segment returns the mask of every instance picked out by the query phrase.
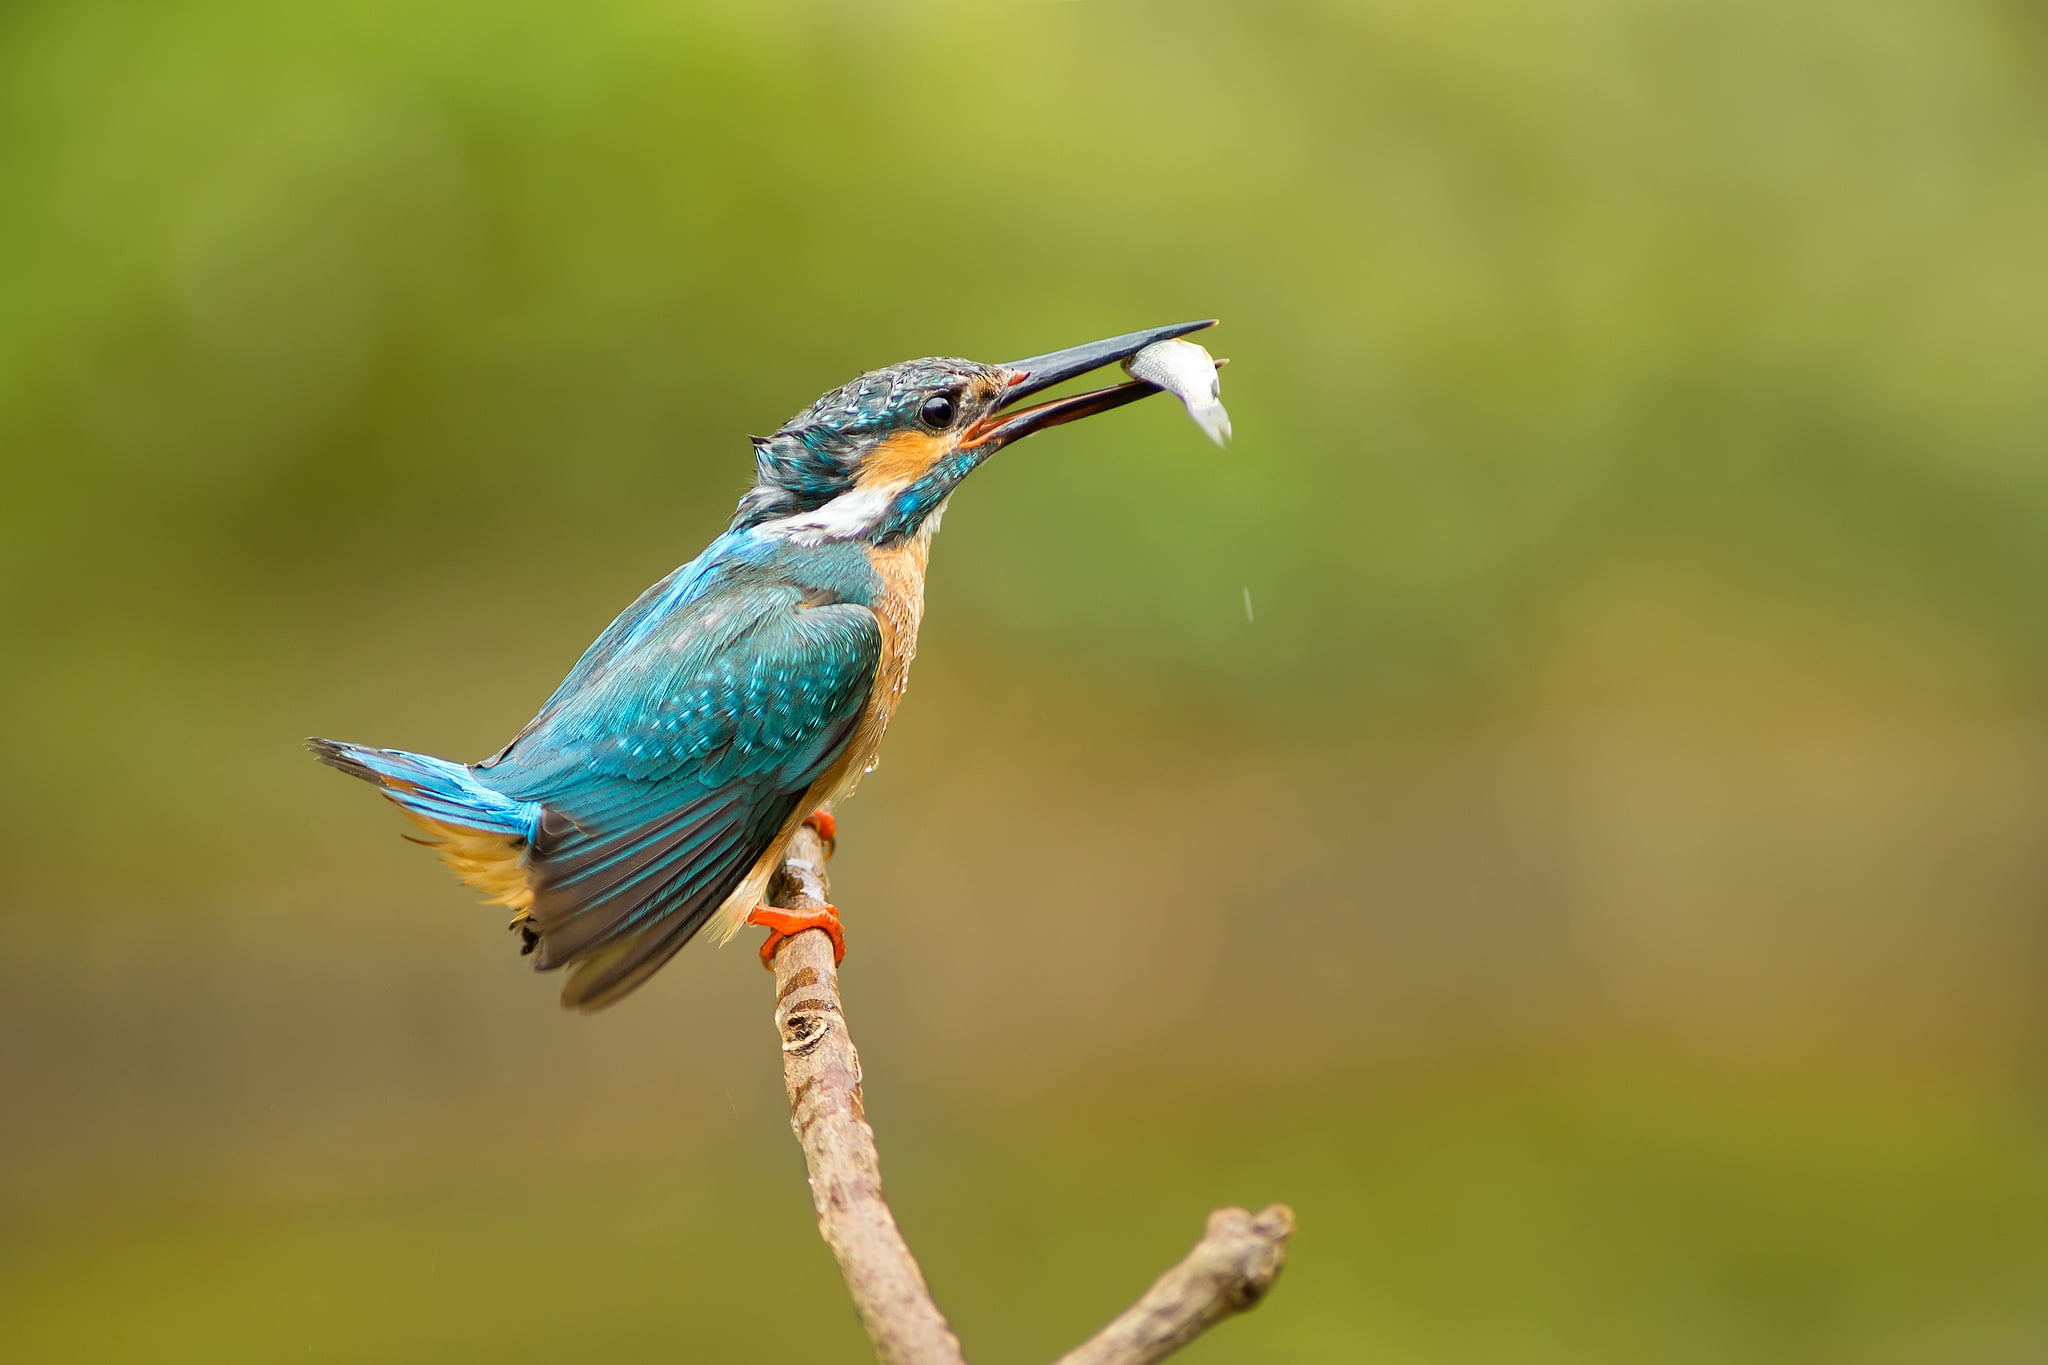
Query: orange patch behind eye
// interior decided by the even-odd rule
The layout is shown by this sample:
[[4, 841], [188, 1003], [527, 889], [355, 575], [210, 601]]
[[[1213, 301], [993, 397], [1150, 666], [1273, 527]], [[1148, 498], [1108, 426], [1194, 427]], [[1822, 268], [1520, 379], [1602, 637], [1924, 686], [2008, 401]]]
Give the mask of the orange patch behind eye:
[[929, 433], [912, 429], [893, 434], [874, 447], [865, 458], [858, 476], [858, 483], [896, 482], [909, 483], [923, 476], [939, 460], [951, 451], [957, 438], [956, 433]]

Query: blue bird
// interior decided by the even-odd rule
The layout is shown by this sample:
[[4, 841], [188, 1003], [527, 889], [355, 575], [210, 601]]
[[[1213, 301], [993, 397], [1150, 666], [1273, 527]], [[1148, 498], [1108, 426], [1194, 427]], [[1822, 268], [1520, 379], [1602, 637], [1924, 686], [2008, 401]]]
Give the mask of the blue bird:
[[758, 905], [789, 841], [807, 820], [832, 837], [828, 803], [848, 793], [871, 764], [905, 688], [920, 622], [929, 543], [955, 487], [996, 451], [1038, 430], [1124, 405], [1160, 390], [1139, 380], [1019, 407], [1020, 399], [1213, 323], [1202, 321], [1141, 331], [1000, 366], [930, 357], [867, 373], [822, 397], [770, 437], [754, 439], [757, 475], [728, 528], [703, 553], [646, 591], [597, 638], [533, 718], [501, 751], [478, 764], [319, 739], [308, 741], [319, 760], [373, 783], [424, 831], [448, 868], [513, 912], [511, 926], [540, 971], [570, 967], [562, 1004], [589, 1012], [635, 990], [715, 917], [724, 939], [748, 921], [770, 928], [764, 963], [788, 934], [822, 927], [845, 952], [835, 911], [799, 917]]

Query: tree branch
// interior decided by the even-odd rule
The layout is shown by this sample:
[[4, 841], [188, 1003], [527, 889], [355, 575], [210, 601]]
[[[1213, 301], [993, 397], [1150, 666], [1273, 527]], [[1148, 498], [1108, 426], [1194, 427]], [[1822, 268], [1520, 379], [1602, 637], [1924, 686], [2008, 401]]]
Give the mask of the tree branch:
[[1295, 1221], [1289, 1207], [1274, 1203], [1255, 1216], [1241, 1208], [1224, 1208], [1211, 1214], [1203, 1240], [1181, 1262], [1164, 1274], [1140, 1300], [1087, 1342], [1061, 1358], [1057, 1365], [1150, 1365], [1167, 1357], [1224, 1319], [1256, 1306], [1271, 1288], [1282, 1269]]
[[[843, 1017], [830, 939], [811, 930], [789, 939], [775, 956], [776, 1012], [793, 1128], [804, 1153], [820, 1232], [839, 1264], [849, 1295], [883, 1365], [965, 1365], [960, 1346], [938, 1309], [883, 1197], [874, 1134], [864, 1118], [859, 1060]], [[1212, 1213], [1204, 1239], [1132, 1307], [1058, 1365], [1146, 1365], [1163, 1359], [1224, 1318], [1247, 1310], [1263, 1299], [1283, 1265], [1294, 1218], [1286, 1206], [1272, 1205], [1255, 1217], [1240, 1208]], [[800, 829], [771, 888], [771, 903], [783, 909], [812, 912], [829, 901], [825, 845], [809, 826]]]
[[[776, 1024], [781, 1037], [792, 1125], [805, 1156], [820, 1233], [837, 1260], [852, 1301], [883, 1365], [965, 1365], [959, 1344], [933, 1302], [920, 1271], [882, 1195], [874, 1133], [864, 1119], [860, 1062], [842, 1016], [831, 940], [821, 931], [806, 931], [789, 939], [775, 955]], [[811, 912], [828, 902], [824, 846], [816, 831], [805, 825], [792, 843], [771, 891], [771, 902], [780, 908]]]

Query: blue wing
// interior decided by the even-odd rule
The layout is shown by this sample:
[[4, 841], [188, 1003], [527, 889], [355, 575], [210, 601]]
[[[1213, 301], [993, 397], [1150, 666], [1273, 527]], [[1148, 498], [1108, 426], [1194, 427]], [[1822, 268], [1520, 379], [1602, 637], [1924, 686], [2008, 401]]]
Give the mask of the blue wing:
[[549, 720], [562, 705], [586, 690], [635, 645], [676, 622], [681, 611], [713, 581], [716, 570], [746, 555], [752, 543], [730, 533], [713, 542], [705, 552], [652, 585], [622, 611], [584, 652], [532, 720], [499, 753], [475, 766], [489, 769], [503, 760], [513, 747]]
[[867, 607], [845, 602], [810, 605], [811, 593], [790, 584], [758, 583], [693, 593], [686, 602], [658, 602], [675, 580], [658, 585], [596, 644], [532, 725], [477, 775], [506, 796], [544, 807], [526, 864], [534, 895], [522, 927], [542, 969], [579, 964], [564, 992], [565, 1003], [593, 1009], [632, 989], [683, 946], [739, 884], [784, 827], [808, 788], [841, 756], [865, 708], [880, 656], [881, 628]]

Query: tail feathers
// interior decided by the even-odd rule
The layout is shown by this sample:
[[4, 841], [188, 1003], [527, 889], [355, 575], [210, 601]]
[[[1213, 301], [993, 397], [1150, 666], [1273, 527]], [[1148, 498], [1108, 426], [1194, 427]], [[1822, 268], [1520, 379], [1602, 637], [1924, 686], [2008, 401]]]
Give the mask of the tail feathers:
[[315, 739], [307, 744], [320, 761], [373, 784], [427, 834], [425, 842], [460, 879], [514, 912], [511, 923], [538, 970], [572, 967], [561, 996], [565, 1006], [586, 1012], [602, 1009], [639, 987], [722, 908], [752, 908], [768, 879], [762, 858], [799, 803], [792, 795], [759, 812], [735, 808], [749, 793], [732, 787], [670, 809], [657, 802], [608, 808], [613, 820], [585, 827], [558, 808], [512, 798], [485, 785], [476, 770], [430, 756]]
[[429, 756], [311, 738], [307, 745], [320, 761], [373, 784], [431, 837], [426, 841], [464, 882], [485, 892], [492, 902], [517, 910], [513, 927], [520, 928], [533, 897], [525, 853], [539, 830], [544, 808], [540, 803], [517, 801], [481, 784], [466, 766]]
[[536, 833], [542, 809], [539, 803], [517, 801], [479, 783], [467, 766], [430, 756], [317, 739], [306, 742], [319, 761], [379, 786], [389, 798], [417, 817], [486, 833], [529, 839]]

